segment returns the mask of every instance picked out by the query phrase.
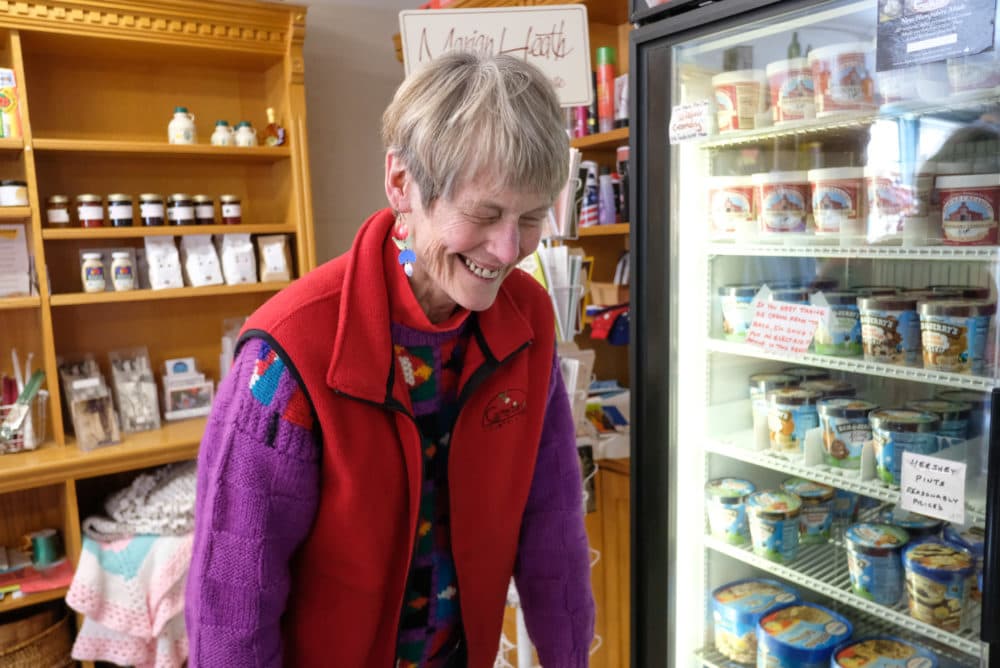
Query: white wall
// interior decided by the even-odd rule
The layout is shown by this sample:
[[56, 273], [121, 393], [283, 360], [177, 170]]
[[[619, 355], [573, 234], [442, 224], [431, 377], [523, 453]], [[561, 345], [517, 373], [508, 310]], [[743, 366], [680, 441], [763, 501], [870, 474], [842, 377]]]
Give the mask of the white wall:
[[319, 263], [347, 251], [359, 225], [374, 211], [387, 205], [383, 185], [383, 154], [379, 133], [381, 114], [403, 77], [403, 64], [396, 59], [392, 36], [398, 32], [398, 14], [400, 10], [417, 8], [423, 0], [312, 0], [308, 5], [305, 45], [305, 62], [309, 143], [317, 253]]

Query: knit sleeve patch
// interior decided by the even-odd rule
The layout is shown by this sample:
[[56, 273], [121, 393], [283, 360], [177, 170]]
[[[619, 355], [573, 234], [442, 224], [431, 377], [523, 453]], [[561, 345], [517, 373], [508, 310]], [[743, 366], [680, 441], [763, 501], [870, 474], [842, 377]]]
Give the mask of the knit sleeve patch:
[[284, 379], [286, 385], [291, 384], [294, 388], [286, 401], [281, 417], [286, 421], [301, 427], [308, 431], [312, 430], [314, 423], [313, 413], [309, 402], [301, 387], [291, 377], [291, 372], [276, 351], [266, 342], [262, 341], [253, 368], [249, 381], [249, 387], [254, 398], [263, 406], [270, 406], [277, 395], [281, 400], [279, 389]]

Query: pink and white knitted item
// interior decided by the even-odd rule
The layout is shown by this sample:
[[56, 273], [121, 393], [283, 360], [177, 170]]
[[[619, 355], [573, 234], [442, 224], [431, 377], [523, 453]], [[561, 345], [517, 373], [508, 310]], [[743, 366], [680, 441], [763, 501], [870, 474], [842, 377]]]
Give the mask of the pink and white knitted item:
[[160, 536], [142, 535], [103, 544], [86, 536], [74, 580], [66, 597], [68, 605], [87, 617], [71, 653], [74, 659], [108, 661], [128, 665], [170, 668], [183, 666], [187, 656], [187, 640], [183, 622], [184, 588], [192, 551], [193, 534], [181, 536]]

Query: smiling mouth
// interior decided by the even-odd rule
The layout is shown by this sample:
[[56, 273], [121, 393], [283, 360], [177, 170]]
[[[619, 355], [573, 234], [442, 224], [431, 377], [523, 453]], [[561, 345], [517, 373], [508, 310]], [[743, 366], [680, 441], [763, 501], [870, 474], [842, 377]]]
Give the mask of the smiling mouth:
[[479, 277], [487, 280], [491, 280], [499, 277], [501, 273], [501, 269], [491, 270], [481, 266], [465, 256], [461, 256], [464, 263], [472, 273]]

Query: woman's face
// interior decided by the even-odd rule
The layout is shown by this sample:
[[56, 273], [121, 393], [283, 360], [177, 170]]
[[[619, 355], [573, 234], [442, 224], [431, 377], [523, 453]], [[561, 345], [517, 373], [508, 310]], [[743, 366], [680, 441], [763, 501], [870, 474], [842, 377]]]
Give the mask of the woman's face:
[[497, 179], [484, 175], [470, 180], [450, 199], [438, 198], [427, 210], [423, 206], [418, 188], [412, 181], [407, 183], [409, 211], [403, 215], [416, 256], [411, 284], [418, 300], [433, 323], [450, 317], [457, 305], [473, 311], [485, 310], [493, 304], [501, 284], [521, 260], [536, 249], [543, 231], [551, 201], [547, 195], [511, 190], [499, 185]]

